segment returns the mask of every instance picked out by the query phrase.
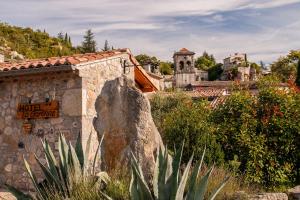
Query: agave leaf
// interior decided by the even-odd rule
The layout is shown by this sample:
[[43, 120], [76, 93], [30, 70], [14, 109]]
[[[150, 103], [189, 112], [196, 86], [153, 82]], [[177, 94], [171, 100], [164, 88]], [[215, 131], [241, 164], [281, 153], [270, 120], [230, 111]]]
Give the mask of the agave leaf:
[[189, 173], [193, 158], [193, 155], [192, 155], [185, 169], [182, 177], [178, 187], [178, 190], [177, 190], [175, 199], [177, 200], [181, 200], [183, 199], [185, 187], [187, 182]]
[[59, 178], [59, 172], [58, 174], [56, 167], [57, 169], [57, 165], [58, 166], [52, 150], [47, 140], [45, 138], [45, 142], [42, 142], [44, 150], [45, 156], [47, 161], [48, 167], [51, 172], [51, 174], [55, 176], [58, 180]]
[[80, 162], [76, 154], [75, 150], [71, 144], [70, 142], [69, 145], [69, 157], [71, 161], [71, 169], [70, 169], [72, 172], [72, 178], [75, 178], [76, 182], [78, 182], [82, 176], [82, 174]]
[[179, 151], [176, 151], [176, 153], [173, 160], [172, 165], [173, 172], [168, 181], [168, 187], [169, 187], [173, 189], [168, 191], [170, 191], [170, 199], [175, 199], [176, 195], [176, 192], [178, 188], [179, 182], [180, 167], [182, 156], [183, 151], [184, 143], [183, 143]]
[[79, 132], [76, 143], [75, 147], [75, 151], [80, 164], [82, 170], [84, 169], [84, 165], [85, 161], [84, 158], [84, 154], [82, 144], [82, 136], [81, 132]]
[[199, 173], [201, 169], [205, 154], [206, 150], [206, 147], [205, 147], [200, 161], [198, 162], [197, 163], [195, 167], [194, 168], [189, 180], [189, 185], [188, 183], [189, 189], [187, 195], [187, 199], [191, 199], [194, 200], [195, 198], [195, 194], [197, 182], [197, 178], [199, 175]]
[[139, 198], [139, 196], [137, 186], [137, 179], [134, 173], [133, 172], [134, 168], [133, 170], [133, 166], [131, 166], [131, 178], [129, 192], [130, 190], [130, 195], [132, 200], [138, 200]]
[[225, 186], [229, 179], [229, 177], [226, 177], [219, 185], [212, 193], [208, 199], [209, 200], [213, 200], [224, 186]]
[[59, 156], [59, 171], [61, 178], [61, 179], [64, 183], [64, 187], [67, 194], [68, 197], [69, 195], [70, 181], [71, 177], [69, 173], [70, 170], [69, 167], [68, 163], [70, 159], [69, 158], [69, 147], [64, 136], [60, 133], [59, 138], [58, 144]]
[[28, 163], [24, 157], [24, 160], [25, 166], [30, 177], [37, 193], [37, 196], [41, 199], [43, 200], [46, 199], [45, 193], [42, 191], [34, 174], [33, 174], [29, 164]]
[[68, 176], [68, 170], [69, 172], [68, 165], [68, 155], [69, 151], [68, 150], [68, 146], [64, 137], [62, 134], [60, 134], [59, 139], [58, 145], [59, 147], [59, 153], [60, 165], [60, 169], [64, 180], [66, 180]]
[[56, 187], [56, 189], [62, 190], [63, 186], [57, 178], [52, 174], [51, 175], [51, 171], [42, 164], [36, 155], [35, 154], [35, 158], [37, 162], [42, 170], [47, 181], [47, 182]]
[[154, 170], [153, 183], [153, 190], [155, 198], [158, 199], [158, 192], [159, 194], [158, 189], [159, 191], [158, 185], [159, 169], [159, 161], [160, 149], [161, 148], [157, 149], [157, 153], [158, 151], [156, 158], [155, 166]]
[[137, 191], [139, 195], [140, 198], [138, 199], [143, 200], [151, 200], [153, 199], [151, 193], [150, 189], [148, 188], [147, 184], [144, 179], [140, 174], [142, 174], [143, 173], [133, 165], [132, 164], [133, 171], [132, 169], [134, 176], [136, 177], [137, 183], [137, 187], [138, 185]]
[[97, 163], [99, 158], [97, 158], [101, 156], [99, 156], [101, 148], [101, 147], [104, 137], [104, 136], [103, 134], [99, 143], [96, 151], [94, 156], [92, 168], [92, 173], [94, 176], [95, 172], [96, 165]]
[[33, 200], [34, 198], [30, 195], [26, 194], [19, 190], [14, 187], [7, 184], [4, 185], [9, 192], [13, 194], [16, 199], [21, 200]]
[[90, 151], [91, 143], [92, 131], [89, 135], [86, 145], [85, 153], [84, 158], [84, 166], [85, 164], [84, 169], [84, 174], [88, 173], [87, 172], [87, 168], [88, 169], [90, 165], [89, 166], [89, 161]]
[[195, 199], [203, 200], [205, 195], [205, 191], [206, 193], [209, 178], [213, 170], [213, 167], [211, 167], [201, 179], [197, 185], [196, 188], [195, 194], [192, 196], [195, 196]]
[[165, 188], [166, 180], [167, 162], [166, 156], [167, 152], [166, 153], [167, 149], [166, 148], [163, 154], [161, 149], [159, 159], [159, 164], [158, 169], [159, 167], [158, 182], [158, 198], [161, 199], [165, 199]]

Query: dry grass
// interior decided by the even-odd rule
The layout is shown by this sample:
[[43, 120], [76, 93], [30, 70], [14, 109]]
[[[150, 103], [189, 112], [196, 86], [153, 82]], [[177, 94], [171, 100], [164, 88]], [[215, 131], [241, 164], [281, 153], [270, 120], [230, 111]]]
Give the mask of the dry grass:
[[[222, 181], [225, 177], [230, 176], [229, 180], [223, 189], [221, 190], [216, 198], [216, 200], [229, 200], [236, 199], [237, 192], [240, 194], [246, 193], [247, 194], [252, 194], [257, 193], [262, 191], [263, 190], [259, 187], [252, 184], [251, 185], [245, 182], [243, 176], [233, 175], [235, 173], [231, 173], [231, 172], [220, 167], [215, 167], [210, 178], [208, 186], [208, 191], [210, 192], [214, 190]], [[243, 195], [238, 199], [243, 199], [242, 197]]]

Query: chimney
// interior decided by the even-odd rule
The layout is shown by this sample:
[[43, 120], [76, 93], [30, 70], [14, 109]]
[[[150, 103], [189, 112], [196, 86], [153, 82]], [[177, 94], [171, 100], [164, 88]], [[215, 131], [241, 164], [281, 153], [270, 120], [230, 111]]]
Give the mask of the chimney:
[[4, 55], [0, 54], [0, 63], [3, 63], [4, 61]]

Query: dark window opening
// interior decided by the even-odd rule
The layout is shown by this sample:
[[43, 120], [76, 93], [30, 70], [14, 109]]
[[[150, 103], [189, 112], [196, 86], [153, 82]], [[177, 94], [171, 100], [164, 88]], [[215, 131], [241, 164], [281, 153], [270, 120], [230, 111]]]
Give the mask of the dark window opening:
[[184, 68], [184, 63], [185, 62], [181, 61], [180, 60], [179, 65], [180, 70], [183, 70]]

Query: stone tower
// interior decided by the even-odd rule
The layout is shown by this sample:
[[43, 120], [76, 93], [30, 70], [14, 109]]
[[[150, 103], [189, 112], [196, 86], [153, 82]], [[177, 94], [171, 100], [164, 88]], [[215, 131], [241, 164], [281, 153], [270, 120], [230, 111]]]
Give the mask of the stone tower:
[[189, 49], [183, 48], [179, 51], [174, 53], [173, 57], [174, 61], [175, 69], [175, 85], [180, 88], [185, 87], [190, 84], [191, 84], [196, 81], [196, 72], [195, 68], [194, 57], [195, 53], [188, 50]]

